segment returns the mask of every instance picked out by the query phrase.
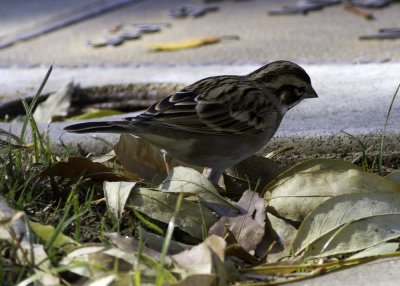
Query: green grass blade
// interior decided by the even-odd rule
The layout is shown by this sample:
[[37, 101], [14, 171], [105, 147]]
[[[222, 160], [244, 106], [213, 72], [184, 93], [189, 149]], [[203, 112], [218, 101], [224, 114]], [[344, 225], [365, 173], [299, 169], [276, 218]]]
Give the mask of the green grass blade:
[[158, 266], [156, 279], [155, 284], [156, 286], [160, 286], [164, 285], [163, 281], [164, 279], [163, 274], [165, 258], [166, 258], [169, 247], [171, 241], [175, 226], [175, 221], [180, 211], [183, 199], [183, 193], [179, 193], [174, 212], [169, 222], [167, 231], [165, 239], [163, 245]]
[[24, 140], [26, 132], [26, 129], [30, 119], [32, 117], [34, 109], [35, 109], [38, 99], [42, 92], [44, 87], [45, 86], [54, 66], [51, 65], [44, 78], [32, 101], [26, 113], [26, 117], [23, 123], [23, 124], [20, 137], [22, 141]]
[[379, 154], [379, 164], [378, 166], [379, 174], [382, 174], [383, 155], [383, 151], [384, 139], [387, 126], [388, 122], [391, 112], [393, 105], [398, 93], [400, 88], [400, 84], [399, 84], [393, 96], [387, 113], [383, 131], [381, 136], [381, 140]]

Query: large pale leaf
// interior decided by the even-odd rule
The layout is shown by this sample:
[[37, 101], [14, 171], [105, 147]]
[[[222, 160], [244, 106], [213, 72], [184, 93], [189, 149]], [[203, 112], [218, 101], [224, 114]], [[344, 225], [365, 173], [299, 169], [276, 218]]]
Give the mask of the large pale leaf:
[[247, 251], [254, 250], [261, 241], [265, 232], [265, 210], [263, 198], [259, 197], [258, 193], [248, 190], [243, 195], [237, 204], [240, 207], [246, 211], [244, 214], [233, 217], [223, 217], [209, 229], [209, 234], [214, 234], [223, 237], [225, 233], [224, 227], [227, 225], [241, 246]]
[[132, 189], [136, 183], [134, 182], [107, 182], [107, 181], [103, 183], [103, 188], [105, 195], [106, 202], [108, 209], [118, 222], [122, 216], [123, 211], [127, 200]]
[[47, 123], [51, 121], [53, 116], [63, 116], [67, 115], [68, 108], [70, 107], [71, 102], [71, 98], [74, 88], [73, 82], [70, 82], [65, 86], [55, 93], [51, 94], [45, 101], [39, 104], [34, 111], [33, 116], [36, 122], [43, 122]]
[[344, 194], [360, 193], [391, 192], [400, 193], [400, 186], [393, 182], [383, 177], [370, 173], [365, 172], [356, 166], [348, 162], [342, 160], [324, 159], [313, 159], [301, 163], [290, 169], [282, 174], [268, 187], [268, 191], [265, 195], [268, 207], [282, 217], [295, 221], [301, 221], [320, 204], [329, 198]]
[[[150, 189], [141, 188], [131, 193], [129, 200], [129, 205], [133, 207], [137, 210], [156, 220], [166, 223], [168, 223], [173, 215], [178, 196], [174, 194], [166, 192], [149, 190]], [[183, 200], [181, 208], [175, 223], [177, 227], [195, 237], [200, 239], [204, 238], [204, 236], [209, 227], [216, 222], [217, 218], [212, 212], [200, 204], [196, 202], [185, 200]]]
[[381, 243], [400, 236], [400, 193], [371, 193], [361, 194], [351, 194], [338, 196], [328, 200], [315, 209], [305, 220], [301, 225], [292, 246], [294, 251], [298, 254], [302, 251], [306, 249], [306, 256], [325, 255], [329, 255], [352, 252], [358, 251]]
[[178, 193], [181, 192], [185, 193], [189, 195], [197, 195], [204, 202], [208, 205], [214, 208], [218, 208], [218, 205], [225, 209], [220, 212], [234, 213], [239, 211], [238, 207], [234, 205], [234, 203], [220, 195], [216, 189], [209, 180], [197, 171], [191, 168], [185, 167], [175, 167], [161, 185], [160, 187], [163, 191], [168, 192], [174, 192]]

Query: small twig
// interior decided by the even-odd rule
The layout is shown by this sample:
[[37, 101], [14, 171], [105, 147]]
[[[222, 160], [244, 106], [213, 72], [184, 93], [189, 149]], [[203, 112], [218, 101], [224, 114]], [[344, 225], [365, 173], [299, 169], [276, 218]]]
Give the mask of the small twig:
[[356, 6], [352, 4], [347, 0], [342, 0], [342, 4], [345, 10], [346, 10], [355, 14], [363, 17], [367, 20], [374, 20], [374, 15], [370, 12], [363, 8], [359, 7]]

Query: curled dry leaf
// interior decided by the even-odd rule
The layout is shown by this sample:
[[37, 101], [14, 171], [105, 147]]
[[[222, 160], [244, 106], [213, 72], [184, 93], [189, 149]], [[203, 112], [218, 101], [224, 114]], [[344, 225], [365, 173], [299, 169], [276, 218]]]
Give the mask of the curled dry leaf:
[[115, 219], [119, 221], [122, 216], [125, 206], [131, 191], [136, 184], [135, 182], [109, 182], [105, 181], [103, 184], [103, 188], [108, 209]]
[[[131, 193], [128, 204], [137, 210], [156, 220], [166, 223], [169, 223], [170, 219], [173, 215], [178, 196], [175, 194], [165, 192], [149, 190], [150, 189], [141, 188]], [[196, 202], [185, 200], [183, 200], [181, 208], [175, 222], [177, 227], [182, 230], [199, 239], [203, 239], [207, 230], [217, 219], [215, 215], [209, 210], [200, 204]]]
[[357, 194], [350, 194], [338, 196], [325, 201], [310, 214], [301, 225], [292, 246], [297, 255], [304, 251], [306, 256], [323, 256], [347, 253], [359, 251], [366, 248], [371, 247], [392, 239], [400, 237], [400, 193], [370, 193], [364, 194], [361, 193]]
[[238, 213], [241, 210], [234, 203], [220, 195], [216, 189], [207, 178], [194, 169], [186, 167], [175, 167], [159, 187], [165, 192], [171, 192], [178, 193], [182, 192], [192, 196], [198, 196], [202, 202], [203, 202], [209, 207], [215, 210], [219, 215], [230, 215]]
[[69, 108], [71, 104], [71, 99], [74, 88], [73, 82], [70, 82], [65, 86], [55, 93], [51, 94], [46, 100], [38, 105], [35, 110], [33, 114], [33, 118], [34, 118], [36, 122], [42, 122], [47, 123], [51, 121], [54, 116], [66, 116]]
[[214, 234], [223, 237], [225, 234], [225, 225], [227, 225], [237, 240], [238, 243], [247, 251], [255, 250], [257, 246], [261, 241], [264, 236], [265, 230], [265, 207], [263, 198], [259, 197], [258, 193], [248, 190], [243, 195], [237, 204], [241, 208], [246, 211], [246, 213], [235, 217], [223, 217], [209, 229], [209, 234]]
[[208, 285], [226, 285], [227, 275], [224, 264], [224, 251], [226, 246], [226, 242], [223, 238], [213, 235], [211, 235], [202, 243], [176, 255], [171, 256], [176, 265], [186, 271], [184, 279], [191, 276], [200, 274], [204, 275], [215, 275], [215, 278], [211, 284], [205, 284]]
[[84, 176], [85, 178], [89, 178], [95, 181], [103, 182], [104, 181], [121, 181], [125, 178], [117, 174], [111, 169], [100, 163], [93, 162], [89, 159], [81, 157], [69, 157], [67, 162], [59, 162], [52, 165], [44, 169], [38, 176], [58, 176], [68, 178], [77, 178], [80, 176]]
[[383, 177], [370, 173], [365, 172], [356, 166], [348, 162], [342, 160], [324, 159], [313, 159], [301, 163], [288, 170], [279, 176], [266, 188], [265, 199], [268, 206], [268, 211], [286, 219], [294, 221], [301, 221], [319, 205], [326, 200], [333, 197], [344, 194], [360, 193], [393, 192], [397, 193], [400, 192], [400, 186], [393, 182]]

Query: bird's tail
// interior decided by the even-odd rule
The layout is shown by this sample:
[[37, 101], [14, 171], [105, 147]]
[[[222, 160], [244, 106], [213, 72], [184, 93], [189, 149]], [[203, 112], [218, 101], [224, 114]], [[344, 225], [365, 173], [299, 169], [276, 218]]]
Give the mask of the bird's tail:
[[101, 121], [99, 122], [89, 122], [81, 123], [70, 125], [64, 128], [65, 131], [76, 133], [129, 133], [133, 133], [132, 122], [128, 121]]

